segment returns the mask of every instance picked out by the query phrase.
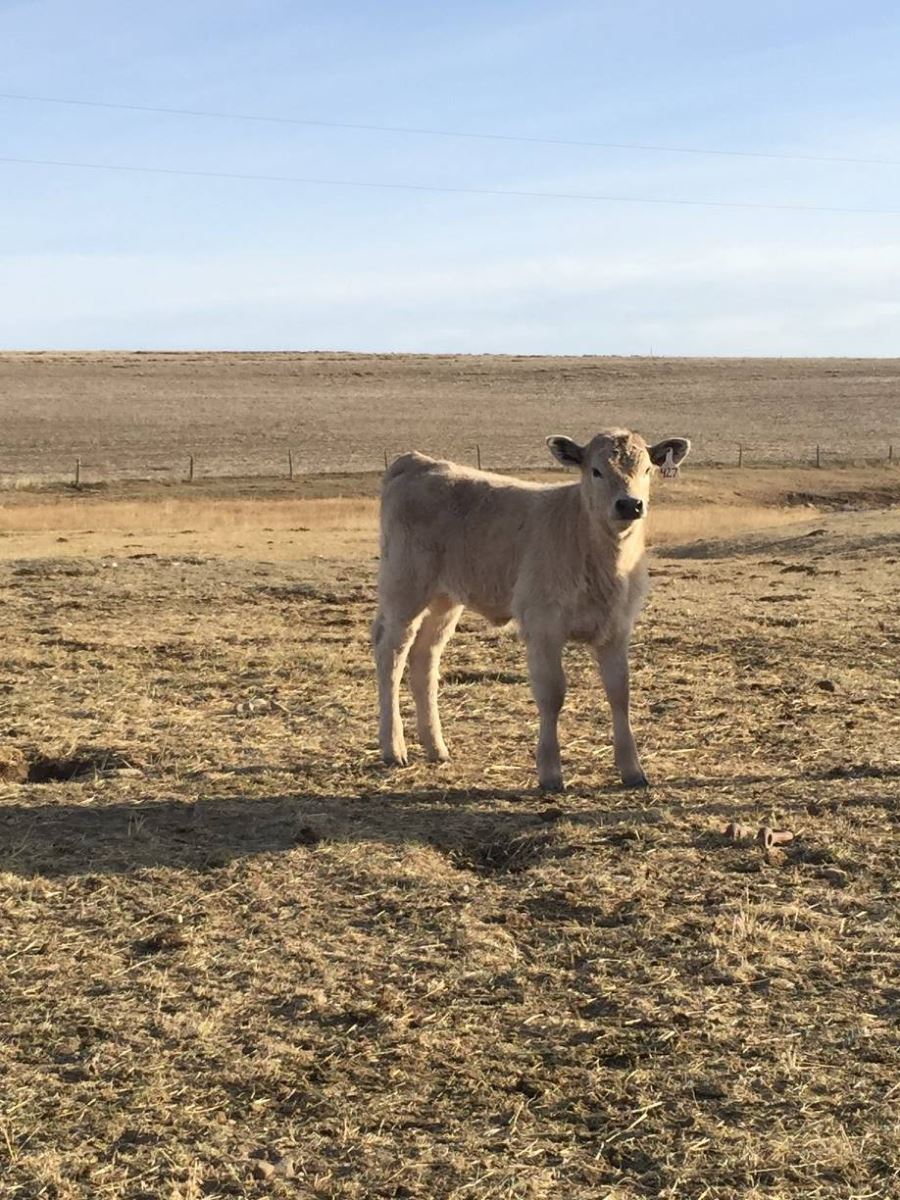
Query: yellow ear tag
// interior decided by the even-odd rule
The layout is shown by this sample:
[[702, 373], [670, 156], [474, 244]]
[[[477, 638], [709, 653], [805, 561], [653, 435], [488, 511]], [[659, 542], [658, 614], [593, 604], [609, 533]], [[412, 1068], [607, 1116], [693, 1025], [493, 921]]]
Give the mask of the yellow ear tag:
[[665, 463], [660, 467], [660, 473], [663, 478], [668, 479], [676, 479], [679, 473], [679, 467], [674, 461], [674, 453], [671, 448], [667, 451]]

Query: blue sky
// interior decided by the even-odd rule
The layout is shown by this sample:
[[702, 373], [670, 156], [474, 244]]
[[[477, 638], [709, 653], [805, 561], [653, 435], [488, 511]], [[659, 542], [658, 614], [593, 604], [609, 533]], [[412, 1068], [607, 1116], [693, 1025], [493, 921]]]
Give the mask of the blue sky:
[[[188, 348], [659, 354], [900, 354], [900, 215], [776, 211], [430, 193], [112, 172], [0, 162], [0, 345], [9, 348]], [[421, 4], [206, 0], [130, 5], [105, 0], [0, 2], [0, 91], [131, 104], [594, 141], [900, 160], [900, 9], [887, 1], [763, 0], [752, 4], [631, 2]], [[0, 156], [434, 186], [900, 210], [900, 166], [810, 162], [485, 141], [225, 120], [0, 100]]]

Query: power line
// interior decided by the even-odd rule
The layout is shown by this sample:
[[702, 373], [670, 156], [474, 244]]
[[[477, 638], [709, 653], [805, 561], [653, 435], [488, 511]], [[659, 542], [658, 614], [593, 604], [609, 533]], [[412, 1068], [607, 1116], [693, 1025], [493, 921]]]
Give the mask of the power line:
[[434, 128], [331, 121], [275, 115], [263, 115], [133, 104], [9, 93], [0, 93], [0, 99], [27, 102], [226, 120], [231, 120], [334, 129], [434, 137], [601, 149], [789, 161], [861, 165], [900, 166], [900, 160], [847, 156], [835, 156], [705, 148], [646, 143], [614, 142], [440, 129]]
[[194, 170], [132, 165], [0, 156], [0, 163], [212, 179], [267, 182], [316, 186], [390, 190], [426, 193], [633, 204], [669, 206], [868, 215], [900, 215], [900, 209], [887, 209], [737, 201], [723, 201], [584, 193], [549, 192], [525, 190], [464, 187], [407, 183]]

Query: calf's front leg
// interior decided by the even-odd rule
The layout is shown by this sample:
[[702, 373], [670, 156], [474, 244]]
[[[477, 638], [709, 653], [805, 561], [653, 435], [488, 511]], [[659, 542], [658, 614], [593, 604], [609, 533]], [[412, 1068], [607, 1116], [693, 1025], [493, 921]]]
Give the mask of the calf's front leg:
[[562, 645], [555, 639], [533, 636], [527, 639], [528, 662], [532, 690], [539, 712], [539, 735], [536, 758], [539, 786], [546, 791], [564, 791], [558, 733], [558, 718], [565, 698], [566, 682], [562, 664]]
[[626, 787], [645, 787], [649, 784], [641, 765], [634, 737], [631, 729], [629, 711], [629, 683], [628, 640], [623, 638], [614, 643], [597, 648], [595, 652], [601, 677], [612, 712], [615, 764]]

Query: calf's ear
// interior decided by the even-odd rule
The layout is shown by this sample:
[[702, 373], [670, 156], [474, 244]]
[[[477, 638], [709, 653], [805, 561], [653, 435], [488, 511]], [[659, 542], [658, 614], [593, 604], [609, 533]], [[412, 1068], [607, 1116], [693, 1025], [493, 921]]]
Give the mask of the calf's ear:
[[581, 467], [583, 460], [583, 448], [571, 439], [560, 435], [553, 435], [546, 439], [550, 451], [555, 458], [565, 466], [574, 467]]
[[691, 447], [690, 441], [685, 438], [676, 437], [664, 439], [649, 448], [649, 455], [652, 463], [659, 467], [665, 465], [669, 452], [672, 452], [672, 464], [677, 465], [687, 456]]

